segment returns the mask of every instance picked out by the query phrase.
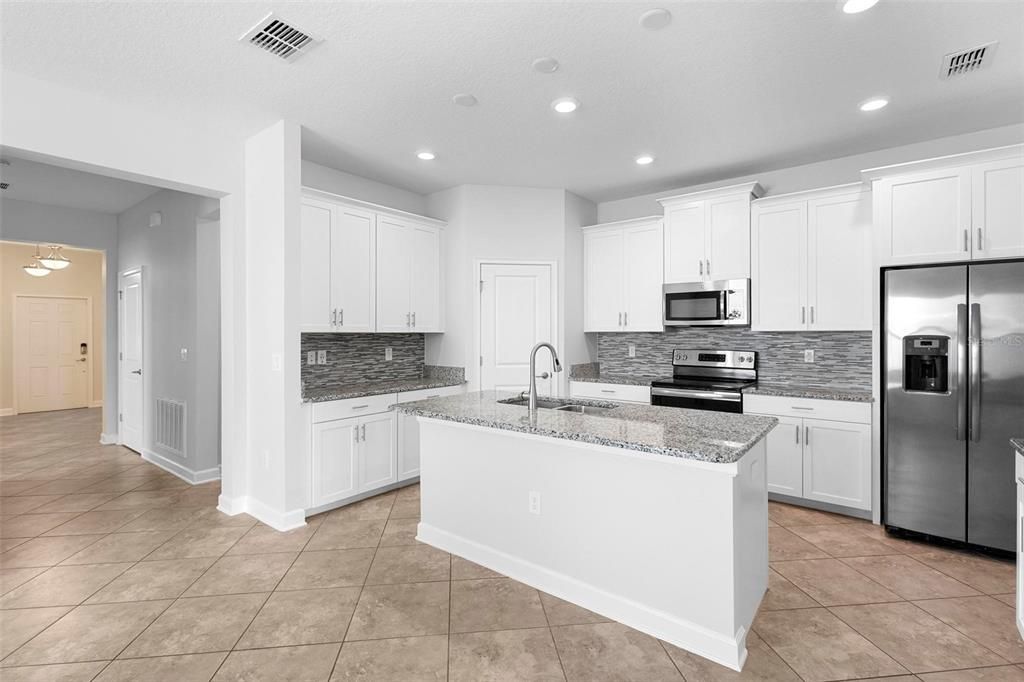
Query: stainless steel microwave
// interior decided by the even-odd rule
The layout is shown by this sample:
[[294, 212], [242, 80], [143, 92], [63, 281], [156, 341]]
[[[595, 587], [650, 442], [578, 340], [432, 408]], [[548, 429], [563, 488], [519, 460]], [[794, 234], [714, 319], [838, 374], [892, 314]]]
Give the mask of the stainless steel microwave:
[[664, 284], [663, 289], [663, 317], [665, 326], [750, 326], [750, 279], [727, 280]]

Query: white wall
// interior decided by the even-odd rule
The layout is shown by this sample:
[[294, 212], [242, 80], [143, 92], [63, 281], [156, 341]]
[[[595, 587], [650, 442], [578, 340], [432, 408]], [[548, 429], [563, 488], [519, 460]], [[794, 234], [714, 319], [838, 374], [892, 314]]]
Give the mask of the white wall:
[[564, 294], [564, 319], [565, 333], [564, 344], [565, 372], [563, 377], [567, 389], [568, 372], [572, 364], [587, 363], [597, 360], [597, 334], [584, 335], [584, 292], [585, 270], [583, 256], [583, 233], [580, 227], [597, 223], [597, 206], [592, 202], [569, 192], [565, 192], [565, 224], [564, 237], [565, 241]]
[[[113, 311], [117, 311], [117, 284], [116, 277], [118, 258], [117, 218], [113, 215], [34, 203], [10, 199], [0, 199], [0, 238], [14, 241], [37, 242], [48, 242], [104, 251], [106, 273], [115, 275], [106, 277], [104, 310], [111, 312], [105, 316], [104, 328], [107, 339], [116, 339], [117, 319]], [[103, 433], [117, 436], [117, 348], [115, 343], [107, 343], [104, 352]]]
[[388, 207], [422, 215], [428, 215], [428, 201], [426, 196], [407, 190], [364, 178], [359, 176], [303, 160], [301, 166], [301, 181], [304, 186]]
[[1003, 127], [844, 157], [811, 164], [760, 172], [740, 177], [724, 177], [712, 182], [606, 202], [598, 204], [598, 222], [609, 222], [663, 213], [663, 208], [655, 199], [683, 193], [757, 180], [764, 188], [768, 196], [861, 181], [860, 171], [864, 169], [1004, 146], [1024, 142], [1024, 124]]

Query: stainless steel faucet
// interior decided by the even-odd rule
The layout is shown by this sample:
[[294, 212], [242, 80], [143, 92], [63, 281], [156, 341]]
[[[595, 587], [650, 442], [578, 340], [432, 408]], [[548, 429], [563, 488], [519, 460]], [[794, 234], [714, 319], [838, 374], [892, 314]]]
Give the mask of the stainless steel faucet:
[[[529, 366], [530, 378], [528, 404], [529, 411], [531, 415], [536, 413], [537, 408], [536, 369], [536, 357], [538, 350], [544, 347], [548, 348], [552, 356], [554, 373], [562, 371], [562, 367], [556, 351], [552, 344], [545, 342], [538, 342], [532, 349], [530, 353], [530, 368]], [[547, 379], [550, 375], [545, 371], [540, 377]]]

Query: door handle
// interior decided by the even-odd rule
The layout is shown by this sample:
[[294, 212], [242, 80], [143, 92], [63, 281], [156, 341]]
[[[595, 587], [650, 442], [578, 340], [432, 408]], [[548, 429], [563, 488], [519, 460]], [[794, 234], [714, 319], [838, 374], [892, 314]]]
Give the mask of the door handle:
[[416, 314], [414, 311], [412, 314], [412, 327], [415, 328], [416, 326]]
[[805, 426], [804, 441], [805, 445], [809, 444], [810, 441], [809, 436], [809, 426]]
[[795, 443], [798, 444], [800, 443], [800, 426], [796, 424], [795, 429]]
[[411, 327], [411, 313], [407, 312], [406, 316], [407, 320], [407, 327]]
[[628, 326], [628, 311], [623, 313], [623, 326]]
[[336, 308], [332, 310], [331, 326], [336, 326], [337, 324], [337, 310]]
[[340, 326], [344, 326], [344, 311], [342, 307], [339, 311], [338, 325]]
[[706, 266], [705, 270], [707, 275], [710, 276], [711, 274], [710, 259], [706, 259]]
[[969, 372], [970, 390], [970, 425], [969, 436], [971, 441], [977, 442], [980, 438], [980, 413], [981, 407], [980, 392], [981, 366], [980, 368], [981, 339], [980, 304], [974, 303], [970, 305], [970, 326], [969, 330], [970, 352], [969, 356], [970, 362]]
[[969, 230], [965, 229], [963, 232], [964, 239], [963, 243], [964, 247], [963, 249], [965, 253], [969, 251]]
[[620, 311], [618, 314], [618, 326], [622, 327], [622, 314]]
[[812, 306], [810, 306], [810, 320], [811, 324], [815, 324], [815, 308], [812, 304]]
[[700, 259], [699, 262], [699, 266], [700, 276], [702, 276], [703, 278], [704, 272], [704, 264], [702, 259]]
[[977, 230], [977, 248], [979, 251], [983, 251], [983, 228], [979, 227]]
[[365, 428], [365, 424], [364, 423], [362, 426], [361, 424], [361, 439], [364, 443], [366, 440]]
[[801, 306], [801, 324], [804, 324], [806, 321], [806, 308], [805, 306]]
[[141, 375], [142, 374], [142, 370], [140, 369], [136, 370], [134, 370], [131, 372], [132, 374]]
[[543, 379], [547, 379], [551, 376], [549, 372], [545, 371], [538, 375], [535, 375], [536, 378]]
[[957, 304], [957, 371], [956, 388], [957, 392], [956, 405], [957, 416], [956, 427], [956, 440], [966, 440], [967, 416], [967, 392], [968, 388], [967, 377], [967, 347], [968, 329], [967, 308], [966, 304]]
[[87, 358], [81, 358], [76, 361], [78, 362], [87, 362]]

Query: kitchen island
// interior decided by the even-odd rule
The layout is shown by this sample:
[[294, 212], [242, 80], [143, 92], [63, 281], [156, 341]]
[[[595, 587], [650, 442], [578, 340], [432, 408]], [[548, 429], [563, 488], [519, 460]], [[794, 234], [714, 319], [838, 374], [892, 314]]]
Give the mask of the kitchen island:
[[[745, 662], [745, 638], [767, 585], [768, 566], [765, 437], [778, 421], [772, 418], [644, 405], [604, 404], [578, 400], [549, 402], [532, 416], [523, 404], [508, 404], [509, 394], [478, 392], [399, 405], [396, 409], [419, 418], [421, 441], [421, 517], [418, 539], [739, 671]], [[567, 402], [584, 405], [582, 412], [557, 408]]]

